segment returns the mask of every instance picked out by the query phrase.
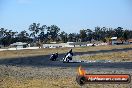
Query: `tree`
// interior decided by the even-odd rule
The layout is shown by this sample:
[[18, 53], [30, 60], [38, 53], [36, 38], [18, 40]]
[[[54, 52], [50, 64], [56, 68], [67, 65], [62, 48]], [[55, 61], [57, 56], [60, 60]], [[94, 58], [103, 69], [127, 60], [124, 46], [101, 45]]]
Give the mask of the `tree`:
[[37, 37], [38, 32], [39, 34], [40, 28], [40, 23], [34, 23], [29, 26], [29, 31], [33, 32], [30, 34], [30, 36], [35, 37]]
[[71, 42], [76, 42], [77, 40], [76, 39], [76, 35], [78, 34], [74, 33], [70, 33], [68, 36], [68, 41]]
[[29, 37], [29, 33], [28, 35], [27, 31], [23, 30], [25, 31], [21, 31], [17, 36], [21, 38]]
[[55, 25], [50, 25], [52, 26], [47, 27], [47, 31], [48, 37], [50, 41], [56, 41], [57, 40], [60, 29], [59, 27]]
[[124, 32], [122, 27], [119, 27], [115, 29], [114, 28], [115, 34], [116, 37], [121, 38], [123, 34], [123, 32]]
[[65, 43], [68, 41], [67, 35], [69, 35], [63, 31], [64, 32], [61, 32], [59, 36], [60, 36], [61, 39], [60, 40]]
[[80, 38], [82, 42], [85, 42], [87, 38], [87, 30], [83, 30], [85, 29], [81, 30], [80, 31]]
[[90, 43], [93, 38], [93, 31], [91, 29], [87, 29], [87, 38], [88, 36], [87, 41], [90, 41]]
[[1, 38], [5, 37], [7, 29], [3, 28], [1, 28], [0, 31], [0, 38]]
[[47, 36], [44, 31], [48, 28], [47, 27], [46, 25], [42, 25], [42, 27], [40, 27], [40, 34], [38, 36], [39, 41], [42, 43], [46, 43], [47, 39], [46, 41], [47, 37]]
[[101, 28], [97, 26], [96, 28], [95, 26], [95, 32], [94, 33], [95, 37], [94, 35], [95, 40], [98, 40], [99, 42], [101, 34], [100, 33]]
[[3, 28], [1, 28], [0, 31], [0, 44], [4, 45], [5, 46], [6, 46], [6, 42], [4, 38], [6, 35], [6, 33], [7, 29]]
[[122, 36], [125, 41], [128, 39], [129, 32], [127, 31], [129, 30], [125, 30]]
[[28, 31], [23, 30], [25, 31], [22, 31], [17, 35], [16, 40], [18, 42], [24, 42], [31, 43], [33, 40], [30, 38], [28, 33], [26, 32]]
[[45, 43], [46, 41], [47, 36], [46, 36], [44, 32], [41, 32], [38, 36], [38, 38], [41, 43]]
[[47, 26], [45, 25], [40, 26], [40, 23], [34, 23], [29, 26], [29, 30], [31, 31], [30, 37], [33, 37], [34, 42], [38, 42], [39, 44], [38, 45], [42, 44], [43, 43], [45, 38], [44, 33], [45, 29], [47, 29]]
[[1, 28], [0, 31], [0, 40], [1, 44], [5, 46], [9, 46], [11, 43], [15, 42], [15, 39], [14, 39], [17, 33], [18, 32], [14, 32], [11, 30], [8, 31], [7, 29], [3, 28]]

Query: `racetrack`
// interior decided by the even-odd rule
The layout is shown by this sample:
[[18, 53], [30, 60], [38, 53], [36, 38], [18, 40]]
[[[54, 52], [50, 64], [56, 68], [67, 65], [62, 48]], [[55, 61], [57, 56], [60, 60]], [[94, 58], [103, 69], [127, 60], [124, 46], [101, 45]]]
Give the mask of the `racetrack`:
[[[45, 67], [77, 67], [81, 65], [81, 66], [91, 68], [121, 68], [128, 69], [132, 69], [132, 62], [108, 62], [110, 63], [97, 62], [83, 63], [85, 62], [77, 63], [64, 63], [61, 61], [60, 61], [64, 56], [66, 54], [60, 54], [59, 56], [59, 60], [57, 61], [50, 61], [49, 59], [50, 55], [35, 56], [27, 57], [14, 58], [6, 59], [0, 59], [0, 64], [3, 65], [11, 65], [16, 66], [14, 65], [27, 66], [33, 66], [40, 67], [38, 66]], [[105, 50], [97, 51], [81, 52], [74, 52], [74, 56], [79, 55], [90, 54], [88, 55], [92, 54], [92, 55], [100, 53], [118, 52], [123, 51], [127, 51], [132, 50], [132, 48], [127, 48], [129, 49], [121, 49]]]
[[[0, 59], [0, 86], [3, 88], [80, 88], [76, 81], [76, 75], [78, 74], [78, 70], [77, 70], [80, 65], [86, 70], [86, 73], [91, 74], [128, 74], [132, 75], [132, 62], [106, 62], [108, 63], [102, 62], [96, 62], [84, 63], [86, 62], [78, 63], [64, 63], [60, 60], [64, 57], [65, 54], [59, 54], [59, 58], [58, 61], [50, 61], [49, 59], [50, 55], [32, 56], [28, 57], [10, 58], [6, 58]], [[127, 84], [90, 84], [84, 86], [83, 88], [126, 88], [131, 88], [132, 84], [132, 83]], [[102, 53], [106, 53], [126, 51], [132, 50], [132, 48], [128, 49], [124, 49], [104, 50], [99, 51], [79, 52], [74, 52], [74, 56], [78, 57], [80, 55], [96, 55]]]

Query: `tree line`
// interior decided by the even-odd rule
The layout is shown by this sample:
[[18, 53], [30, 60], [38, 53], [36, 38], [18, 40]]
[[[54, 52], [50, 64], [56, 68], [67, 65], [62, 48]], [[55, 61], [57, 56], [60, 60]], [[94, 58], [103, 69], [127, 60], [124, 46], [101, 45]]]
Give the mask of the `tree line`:
[[[29, 26], [28, 30], [24, 30], [20, 32], [16, 32], [12, 30], [9, 30], [5, 28], [0, 28], [0, 44], [4, 46], [8, 46], [13, 43], [17, 42], [21, 42], [32, 43], [41, 44], [53, 42], [58, 42], [56, 43], [64, 42], [62, 43], [71, 42], [87, 42], [87, 41], [91, 42], [93, 40], [97, 41], [101, 41], [105, 42], [109, 41], [111, 37], [116, 37], [121, 40], [125, 40], [132, 38], [132, 30], [124, 29], [121, 27], [114, 28], [100, 27], [98, 26], [94, 28], [96, 29], [82, 29], [78, 32], [80, 33], [67, 33], [63, 31], [56, 25], [49, 25], [51, 26], [44, 25], [40, 25], [40, 23], [33, 23]], [[30, 32], [27, 32], [28, 31]]]

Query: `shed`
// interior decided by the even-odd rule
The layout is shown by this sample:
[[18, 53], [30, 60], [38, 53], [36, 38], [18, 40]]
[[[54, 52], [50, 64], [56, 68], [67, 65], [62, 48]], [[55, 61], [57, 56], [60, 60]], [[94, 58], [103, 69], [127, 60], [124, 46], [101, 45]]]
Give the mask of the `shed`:
[[111, 39], [111, 43], [112, 45], [116, 45], [117, 41], [117, 37], [112, 37]]
[[29, 43], [17, 42], [10, 45], [13, 46], [17, 48], [25, 48], [29, 45], [27, 44]]

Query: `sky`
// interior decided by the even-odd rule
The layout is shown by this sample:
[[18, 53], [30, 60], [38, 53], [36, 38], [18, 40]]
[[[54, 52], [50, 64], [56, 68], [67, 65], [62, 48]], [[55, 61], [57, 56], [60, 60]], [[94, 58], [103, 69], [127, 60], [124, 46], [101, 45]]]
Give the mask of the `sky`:
[[122, 27], [126, 29], [132, 29], [132, 1], [130, 0], [0, 0], [0, 28], [4, 27], [10, 30], [18, 31], [19, 32], [23, 30], [28, 30], [30, 24], [34, 23], [39, 23], [42, 25], [48, 25], [48, 26], [52, 25], [56, 25], [61, 28], [61, 31], [64, 31], [68, 33], [72, 33], [73, 32], [78, 33], [80, 29], [85, 29], [90, 28], [88, 29], [93, 29], [93, 31], [96, 26], [105, 27], [109, 27], [116, 28], [121, 26]]

